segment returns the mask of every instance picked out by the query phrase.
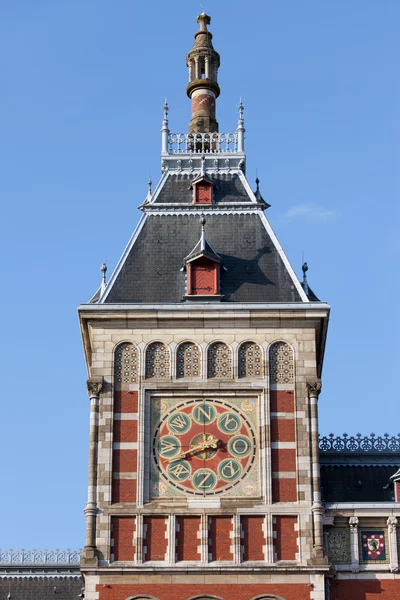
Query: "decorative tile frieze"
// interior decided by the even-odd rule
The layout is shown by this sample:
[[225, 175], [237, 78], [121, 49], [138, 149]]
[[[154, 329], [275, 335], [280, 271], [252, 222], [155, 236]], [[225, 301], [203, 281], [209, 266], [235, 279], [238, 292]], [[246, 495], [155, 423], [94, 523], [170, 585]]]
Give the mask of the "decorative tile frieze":
[[251, 377], [262, 377], [262, 351], [259, 345], [253, 342], [244, 342], [239, 349], [239, 366], [238, 373], [240, 378]]
[[123, 343], [116, 348], [115, 355], [114, 371], [115, 385], [120, 389], [129, 389], [129, 384], [133, 383], [137, 383], [138, 378], [139, 356], [137, 347], [130, 343]]
[[227, 345], [221, 342], [215, 342], [209, 347], [207, 360], [208, 368], [208, 378], [232, 378], [232, 351]]
[[166, 345], [161, 342], [153, 342], [148, 347], [146, 351], [146, 379], [155, 378], [160, 379], [169, 378], [170, 374], [170, 354]]
[[200, 377], [201, 369], [200, 365], [201, 361], [200, 348], [194, 343], [190, 342], [186, 342], [179, 345], [177, 353], [177, 378], [187, 378]]
[[347, 564], [351, 563], [350, 544], [350, 536], [348, 528], [330, 528], [328, 532], [328, 553], [329, 561], [333, 564]]
[[285, 342], [277, 342], [272, 344], [269, 351], [269, 362], [270, 384], [294, 384], [294, 358], [293, 349]]

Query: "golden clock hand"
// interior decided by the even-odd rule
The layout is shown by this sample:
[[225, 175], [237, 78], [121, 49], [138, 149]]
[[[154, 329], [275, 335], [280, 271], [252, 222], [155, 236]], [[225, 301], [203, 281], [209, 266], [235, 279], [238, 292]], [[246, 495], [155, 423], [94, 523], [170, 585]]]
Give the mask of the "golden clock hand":
[[168, 460], [168, 462], [172, 462], [184, 458], [188, 454], [198, 451], [202, 451], [208, 448], [216, 448], [219, 440], [215, 436], [209, 435], [207, 440], [193, 447], [192, 447], [185, 451], [180, 452], [178, 455]]

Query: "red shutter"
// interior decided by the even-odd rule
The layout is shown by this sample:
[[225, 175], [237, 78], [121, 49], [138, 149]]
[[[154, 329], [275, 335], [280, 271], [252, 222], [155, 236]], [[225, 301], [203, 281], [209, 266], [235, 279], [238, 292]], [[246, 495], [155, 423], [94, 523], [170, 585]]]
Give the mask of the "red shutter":
[[204, 182], [200, 182], [195, 185], [195, 204], [212, 204], [212, 188], [211, 184]]
[[201, 259], [191, 264], [191, 295], [210, 295], [218, 293], [215, 282], [216, 280], [215, 273], [216, 275], [217, 264], [207, 260]]

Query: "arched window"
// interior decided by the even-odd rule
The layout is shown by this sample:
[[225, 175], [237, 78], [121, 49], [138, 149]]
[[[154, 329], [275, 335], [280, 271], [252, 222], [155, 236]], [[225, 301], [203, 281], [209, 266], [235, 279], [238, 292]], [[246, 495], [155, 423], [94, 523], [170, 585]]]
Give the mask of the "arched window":
[[191, 342], [186, 342], [179, 345], [177, 353], [177, 378], [183, 378], [200, 377], [201, 370], [200, 361], [201, 357], [199, 347], [195, 344]]
[[115, 386], [121, 389], [128, 389], [130, 383], [137, 383], [138, 379], [139, 363], [138, 349], [133, 343], [122, 343], [115, 349], [114, 372], [114, 378]]
[[263, 372], [262, 363], [262, 351], [259, 345], [252, 342], [244, 342], [239, 349], [239, 378], [252, 377], [262, 377]]
[[277, 342], [271, 345], [269, 352], [269, 362], [270, 384], [294, 384], [294, 359], [293, 350], [290, 345], [282, 341], [281, 342]]
[[208, 365], [208, 378], [232, 378], [232, 351], [227, 345], [221, 342], [216, 342], [211, 344], [208, 350], [208, 355], [207, 359]]
[[168, 378], [170, 375], [170, 358], [169, 351], [166, 345], [160, 342], [153, 342], [148, 347], [146, 351], [146, 378]]

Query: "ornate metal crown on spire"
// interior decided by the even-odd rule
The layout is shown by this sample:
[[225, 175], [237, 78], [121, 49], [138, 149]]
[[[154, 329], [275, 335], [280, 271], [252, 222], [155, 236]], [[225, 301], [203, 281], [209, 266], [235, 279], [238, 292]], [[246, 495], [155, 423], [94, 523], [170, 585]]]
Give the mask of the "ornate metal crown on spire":
[[241, 99], [238, 108], [239, 113], [238, 126], [235, 132], [227, 133], [219, 133], [216, 118], [216, 99], [221, 92], [217, 81], [218, 69], [220, 65], [220, 56], [213, 48], [212, 35], [207, 28], [211, 21], [210, 16], [203, 12], [197, 18], [200, 28], [194, 35], [195, 40], [192, 48], [186, 58], [189, 77], [189, 83], [187, 87], [187, 93], [192, 102], [192, 113], [188, 133], [171, 133], [168, 124], [168, 106], [166, 101], [163, 108], [164, 114], [161, 131], [162, 135], [162, 172], [169, 170], [197, 172], [200, 168], [203, 159], [207, 162], [207, 169], [213, 172], [228, 172], [239, 169], [245, 172], [244, 135], [245, 131], [243, 113], [244, 108]]

